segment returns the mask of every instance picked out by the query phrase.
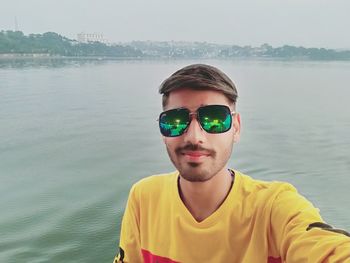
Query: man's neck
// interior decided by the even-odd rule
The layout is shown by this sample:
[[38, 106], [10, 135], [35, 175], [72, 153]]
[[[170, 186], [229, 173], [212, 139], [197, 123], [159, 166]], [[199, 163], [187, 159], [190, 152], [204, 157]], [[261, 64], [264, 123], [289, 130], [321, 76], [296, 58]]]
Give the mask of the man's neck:
[[184, 179], [180, 176], [178, 185], [179, 189], [179, 193], [182, 200], [185, 205], [197, 222], [200, 222], [204, 220], [216, 211], [224, 201], [229, 193], [232, 186], [233, 181], [233, 177], [227, 169], [223, 169], [209, 180], [204, 182], [191, 182]]

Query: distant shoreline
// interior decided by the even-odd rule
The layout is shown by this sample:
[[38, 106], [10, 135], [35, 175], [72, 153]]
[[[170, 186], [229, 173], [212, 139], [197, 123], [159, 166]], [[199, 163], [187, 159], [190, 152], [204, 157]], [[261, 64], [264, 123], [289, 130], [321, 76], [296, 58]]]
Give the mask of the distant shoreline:
[[18, 61], [33, 60], [37, 61], [54, 60], [71, 60], [110, 61], [130, 61], [134, 60], [141, 61], [155, 61], [159, 60], [174, 61], [189, 60], [202, 61], [211, 60], [234, 61], [261, 61], [300, 62], [350, 62], [350, 59], [311, 59], [307, 57], [294, 57], [288, 58], [282, 57], [278, 58], [268, 57], [226, 57], [228, 58], [222, 57], [201, 58], [195, 57], [181, 57], [177, 58], [165, 57], [126, 57], [104, 56], [65, 56], [45, 54], [27, 53], [23, 54], [15, 53], [9, 54], [0, 54], [0, 61]]
[[134, 41], [125, 43], [113, 44], [106, 44], [101, 42], [95, 41], [80, 42], [73, 39], [69, 39], [54, 32], [47, 32], [43, 34], [30, 34], [26, 36], [20, 31], [0, 31], [0, 58], [2, 61], [7, 60], [30, 59], [65, 59], [88, 60], [179, 60], [206, 60], [210, 59], [225, 60], [256, 60], [279, 61], [350, 61], [350, 50], [336, 50], [321, 48], [307, 48], [299, 46], [284, 45], [277, 48], [265, 43], [258, 47], [221, 44], [215, 44], [204, 42], [150, 41]]

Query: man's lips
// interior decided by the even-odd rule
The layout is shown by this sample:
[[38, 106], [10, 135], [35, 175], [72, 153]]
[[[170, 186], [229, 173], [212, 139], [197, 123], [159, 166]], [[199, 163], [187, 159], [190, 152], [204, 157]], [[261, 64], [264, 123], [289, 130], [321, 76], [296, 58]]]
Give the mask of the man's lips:
[[182, 151], [183, 156], [184, 155], [187, 155], [196, 157], [205, 156], [209, 156], [210, 154], [206, 152], [202, 151]]
[[193, 144], [188, 144], [183, 147], [179, 147], [175, 149], [175, 153], [177, 154], [179, 158], [183, 159], [183, 161], [190, 163], [199, 163], [203, 162], [208, 158], [215, 158], [216, 154], [217, 153], [213, 150], [205, 148], [199, 145]]
[[211, 155], [207, 152], [203, 151], [182, 151], [181, 153], [188, 161], [192, 162], [196, 162], [200, 161], [206, 157], [207, 157]]

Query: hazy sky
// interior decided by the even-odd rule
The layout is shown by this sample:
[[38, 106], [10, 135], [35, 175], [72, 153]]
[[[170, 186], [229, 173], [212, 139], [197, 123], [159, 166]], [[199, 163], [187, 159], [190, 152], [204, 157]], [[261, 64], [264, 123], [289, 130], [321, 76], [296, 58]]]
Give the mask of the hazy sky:
[[259, 46], [264, 43], [268, 43], [275, 47], [287, 44], [309, 47], [344, 48], [350, 49], [350, 0], [344, 0], [201, 0], [98, 0], [0, 0], [0, 30], [15, 30], [15, 17], [17, 17], [18, 29], [26, 34], [53, 31], [71, 38], [76, 38], [76, 34], [80, 32], [92, 33], [96, 32], [101, 33], [111, 42], [138, 40], [206, 41], [216, 43]]

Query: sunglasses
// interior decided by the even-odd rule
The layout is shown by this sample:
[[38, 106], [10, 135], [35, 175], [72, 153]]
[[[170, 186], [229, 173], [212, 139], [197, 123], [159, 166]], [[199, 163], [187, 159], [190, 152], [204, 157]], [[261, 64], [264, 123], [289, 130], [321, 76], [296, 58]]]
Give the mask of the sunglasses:
[[205, 131], [212, 134], [216, 134], [223, 133], [231, 129], [232, 123], [232, 115], [236, 113], [230, 110], [229, 106], [221, 105], [208, 105], [197, 108], [196, 112], [191, 113], [187, 108], [180, 108], [168, 110], [161, 113], [158, 120], [159, 124], [160, 131], [163, 136], [170, 137], [174, 137], [181, 136], [186, 131], [190, 124], [192, 119], [190, 115], [196, 115], [197, 120]]

